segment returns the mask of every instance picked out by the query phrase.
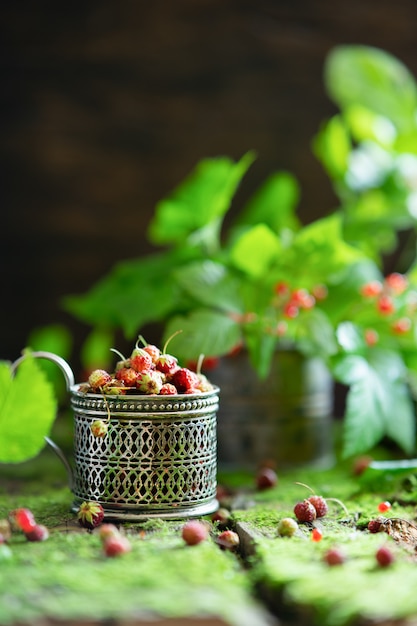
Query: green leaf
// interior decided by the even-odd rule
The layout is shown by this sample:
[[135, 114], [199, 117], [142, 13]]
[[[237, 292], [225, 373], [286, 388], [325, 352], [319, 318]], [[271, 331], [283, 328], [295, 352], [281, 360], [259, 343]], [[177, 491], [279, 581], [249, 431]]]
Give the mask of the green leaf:
[[405, 131], [411, 127], [415, 126], [415, 116], [417, 105], [417, 87], [414, 78], [407, 68], [397, 59], [385, 51], [370, 46], [354, 45], [342, 45], [334, 48], [327, 57], [325, 65], [325, 85], [330, 96], [342, 109], [347, 108], [351, 105], [360, 105], [390, 119], [400, 131]]
[[333, 370], [337, 379], [350, 386], [347, 397], [344, 424], [344, 435], [343, 456], [347, 457], [368, 452], [386, 435], [408, 454], [413, 451], [415, 444], [415, 420], [414, 411], [408, 388], [405, 382], [405, 367], [399, 355], [391, 351], [374, 348], [369, 350], [368, 357], [350, 354], [341, 359]]
[[351, 150], [351, 140], [346, 126], [343, 120], [340, 116], [334, 116], [322, 126], [313, 141], [313, 151], [316, 156], [322, 163], [331, 178], [338, 180], [343, 178], [347, 169], [349, 157]]
[[157, 204], [154, 217], [149, 225], [148, 234], [150, 241], [156, 244], [173, 244], [182, 245], [187, 240], [195, 245], [200, 244], [210, 249], [218, 244], [219, 230], [223, 216], [229, 208], [239, 183], [254, 159], [254, 154], [249, 152], [237, 163], [226, 157], [202, 160], [185, 180], [166, 198]]
[[166, 253], [154, 254], [136, 260], [123, 262], [116, 265], [109, 274], [96, 283], [85, 295], [67, 296], [63, 302], [65, 309], [83, 321], [95, 326], [99, 323], [109, 328], [121, 328], [129, 338], [137, 335], [139, 329], [146, 323], [152, 323], [165, 319], [167, 315], [177, 311], [184, 303], [177, 285], [170, 274], [173, 268], [184, 261], [175, 251]]
[[231, 260], [236, 267], [252, 277], [260, 277], [268, 271], [276, 260], [280, 251], [281, 247], [279, 240], [269, 227], [264, 224], [258, 224], [249, 230], [243, 233], [234, 244], [230, 252], [230, 256]]
[[296, 232], [300, 227], [300, 223], [295, 214], [295, 211], [300, 198], [300, 188], [297, 180], [292, 174], [283, 171], [277, 172], [268, 177], [249, 199], [242, 211], [241, 215], [235, 222], [237, 226], [254, 226], [262, 223], [269, 227], [274, 233], [279, 234], [286, 229]]
[[173, 272], [174, 278], [184, 291], [187, 292], [202, 304], [225, 311], [241, 312], [243, 309], [242, 299], [239, 292], [240, 282], [236, 276], [232, 275], [224, 265], [207, 259], [186, 265]]
[[53, 387], [48, 381], [45, 374], [33, 358], [27, 356], [18, 367], [15, 375], [13, 377], [11, 366], [7, 363], [0, 361], [0, 463], [19, 463], [27, 460], [37, 455], [45, 445], [44, 437], [49, 435], [56, 416], [57, 404]]
[[175, 316], [168, 324], [164, 332], [164, 342], [180, 329], [181, 333], [172, 338], [169, 345], [169, 351], [183, 361], [196, 360], [202, 353], [206, 356], [221, 356], [227, 354], [241, 342], [241, 332], [239, 324], [227, 316], [218, 312], [199, 309], [186, 316]]

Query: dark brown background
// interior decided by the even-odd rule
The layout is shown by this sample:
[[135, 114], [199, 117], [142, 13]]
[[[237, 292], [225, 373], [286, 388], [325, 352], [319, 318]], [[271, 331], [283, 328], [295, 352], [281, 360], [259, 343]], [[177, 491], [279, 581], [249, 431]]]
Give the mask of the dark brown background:
[[77, 339], [87, 330], [61, 312], [60, 296], [85, 290], [119, 259], [135, 257], [150, 251], [144, 232], [157, 200], [171, 190], [201, 157], [225, 154], [238, 158], [249, 149], [255, 149], [259, 155], [236, 199], [238, 205], [268, 173], [284, 167], [297, 175], [304, 191], [299, 215], [306, 221], [331, 209], [334, 201], [327, 179], [312, 154], [310, 143], [322, 120], [335, 110], [323, 90], [322, 69], [326, 53], [337, 43], [362, 43], [382, 47], [399, 57], [417, 75], [416, 0], [286, 1], [250, 0], [184, 0], [55, 2], [56, 0], [5, 2], [0, 10], [1, 80], [1, 170], [2, 174], [0, 358], [17, 358], [32, 327], [58, 321], [68, 322]]

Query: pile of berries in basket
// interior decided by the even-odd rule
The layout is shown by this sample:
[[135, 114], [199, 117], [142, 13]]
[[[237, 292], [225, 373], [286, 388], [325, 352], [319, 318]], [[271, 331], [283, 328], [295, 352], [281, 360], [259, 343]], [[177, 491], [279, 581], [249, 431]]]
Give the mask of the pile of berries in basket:
[[213, 386], [205, 375], [201, 374], [197, 366], [197, 373], [186, 367], [180, 367], [177, 358], [166, 352], [167, 343], [162, 351], [155, 345], [144, 343], [144, 347], [139, 347], [137, 342], [130, 356], [126, 358], [114, 349], [120, 358], [112, 374], [102, 369], [97, 369], [91, 372], [87, 382], [80, 385], [79, 390], [86, 393], [96, 393], [113, 395], [140, 394], [165, 395], [188, 394], [196, 394], [213, 390]]

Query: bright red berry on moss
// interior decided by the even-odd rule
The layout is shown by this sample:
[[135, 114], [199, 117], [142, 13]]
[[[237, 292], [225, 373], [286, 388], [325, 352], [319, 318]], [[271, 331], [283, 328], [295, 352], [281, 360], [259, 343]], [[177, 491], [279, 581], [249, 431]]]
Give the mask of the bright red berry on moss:
[[346, 555], [339, 548], [333, 547], [328, 550], [324, 555], [323, 559], [329, 566], [333, 566], [340, 565], [344, 563], [346, 559]]
[[319, 519], [319, 517], [324, 517], [328, 512], [328, 505], [324, 497], [317, 495], [313, 495], [308, 498], [308, 500], [314, 507], [316, 511], [316, 515]]
[[104, 517], [104, 512], [103, 508], [101, 504], [97, 502], [88, 501], [81, 504], [77, 513], [77, 517], [79, 524], [85, 528], [92, 529], [96, 528], [103, 521]]
[[32, 542], [45, 541], [49, 536], [49, 531], [47, 527], [41, 524], [36, 524], [31, 530], [25, 533], [27, 540]]
[[315, 520], [317, 516], [316, 510], [312, 503], [308, 499], [304, 499], [303, 501], [296, 504], [294, 508], [294, 513], [296, 517], [299, 522], [311, 522]]
[[391, 503], [387, 501], [385, 501], [378, 504], [378, 511], [382, 513], [387, 512], [390, 508], [391, 510]]
[[192, 520], [184, 524], [181, 535], [183, 539], [187, 545], [196, 545], [200, 543], [208, 538], [209, 532], [207, 524], [196, 520]]
[[381, 546], [377, 551], [375, 555], [378, 564], [382, 567], [387, 567], [391, 565], [395, 559], [394, 555], [390, 549], [386, 546]]
[[103, 551], [107, 557], [117, 557], [126, 553], [131, 550], [131, 545], [128, 539], [122, 535], [118, 534], [119, 535], [111, 535], [105, 538], [103, 542]]
[[368, 526], [367, 527], [369, 532], [374, 534], [375, 533], [381, 532], [382, 528], [382, 524], [380, 520], [377, 519], [373, 519], [368, 522]]
[[311, 533], [311, 540], [314, 542], [320, 542], [322, 539], [323, 538], [323, 534], [321, 530], [317, 528], [313, 528], [312, 532]]
[[267, 467], [263, 467], [257, 472], [256, 477], [256, 485], [259, 490], [263, 490], [274, 487], [278, 482], [278, 477], [275, 471], [271, 468]]
[[218, 545], [223, 549], [233, 551], [239, 547], [240, 541], [239, 535], [235, 531], [229, 530], [225, 530], [218, 536], [217, 541]]
[[35, 517], [29, 508], [18, 508], [11, 513], [11, 519], [17, 527], [20, 530], [25, 533], [30, 532], [36, 525]]

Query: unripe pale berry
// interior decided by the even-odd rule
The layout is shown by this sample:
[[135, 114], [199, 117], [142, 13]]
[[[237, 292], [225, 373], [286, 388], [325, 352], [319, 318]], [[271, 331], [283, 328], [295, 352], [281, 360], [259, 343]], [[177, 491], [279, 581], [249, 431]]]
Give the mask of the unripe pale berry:
[[298, 523], [294, 519], [290, 518], [283, 518], [279, 521], [278, 528], [278, 535], [282, 537], [290, 537], [294, 535], [298, 529]]

